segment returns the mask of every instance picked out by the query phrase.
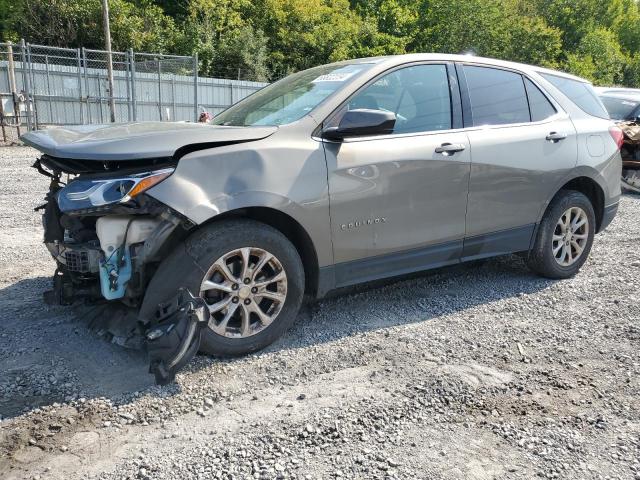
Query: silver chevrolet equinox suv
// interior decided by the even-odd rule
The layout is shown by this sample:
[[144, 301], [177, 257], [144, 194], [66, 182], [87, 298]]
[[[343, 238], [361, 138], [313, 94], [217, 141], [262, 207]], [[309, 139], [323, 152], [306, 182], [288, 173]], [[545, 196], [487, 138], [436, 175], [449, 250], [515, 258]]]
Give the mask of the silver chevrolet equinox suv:
[[63, 304], [79, 299], [122, 305], [143, 325], [154, 325], [158, 305], [185, 289], [206, 302], [209, 313], [200, 348], [209, 354], [232, 355], [255, 351], [273, 342], [295, 321], [304, 294], [317, 298], [336, 288], [497, 255], [521, 252], [535, 273], [560, 280], [575, 275], [587, 259], [595, 236], [615, 217], [620, 195], [622, 133], [611, 120], [587, 80], [538, 67], [469, 56], [413, 54], [346, 61], [300, 71], [264, 88], [217, 115], [211, 124], [148, 122], [46, 129], [25, 134], [23, 140], [43, 153], [34, 166], [52, 180], [44, 206], [45, 243], [57, 262], [53, 294]]

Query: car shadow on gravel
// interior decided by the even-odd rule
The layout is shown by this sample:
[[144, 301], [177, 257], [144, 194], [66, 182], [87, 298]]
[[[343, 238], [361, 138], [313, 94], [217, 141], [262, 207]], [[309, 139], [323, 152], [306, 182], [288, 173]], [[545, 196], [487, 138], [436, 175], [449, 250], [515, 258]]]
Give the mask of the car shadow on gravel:
[[[179, 386], [154, 387], [145, 353], [110, 343], [89, 329], [89, 320], [83, 313], [89, 310], [66, 307], [49, 307], [43, 304], [41, 294], [51, 279], [40, 277], [20, 281], [0, 290], [0, 414], [4, 419], [56, 402], [104, 397], [116, 405], [130, 403], [141, 390], [148, 395], [168, 396], [180, 392]], [[507, 298], [529, 294], [547, 288], [555, 282], [534, 276], [518, 256], [507, 256], [432, 271], [342, 290], [319, 302], [308, 302], [302, 309], [294, 327], [267, 349], [251, 355], [256, 356], [321, 344], [365, 332], [418, 322], [422, 322]], [[218, 362], [228, 363], [243, 360], [200, 357], [186, 371], [200, 370]]]
[[100, 397], [110, 398], [114, 403], [126, 402], [131, 393], [146, 389], [154, 384], [152, 376], [147, 372], [148, 366], [146, 356], [143, 352], [124, 348], [107, 341], [89, 328], [89, 319], [84, 315], [89, 309], [45, 305], [42, 300], [42, 292], [50, 287], [52, 279], [45, 277], [36, 277], [18, 281], [0, 290], [0, 414], [2, 418], [12, 417], [43, 406], [81, 398], [89, 399]]
[[521, 257], [517, 255], [507, 255], [414, 274], [408, 276], [371, 283], [336, 291], [329, 298], [316, 302], [308, 302], [293, 327], [279, 340], [264, 351], [270, 351], [314, 345], [373, 330], [428, 321], [434, 318], [455, 314], [482, 305], [486, 305], [508, 298], [521, 296], [537, 292], [553, 285], [556, 281], [539, 277], [530, 271]]

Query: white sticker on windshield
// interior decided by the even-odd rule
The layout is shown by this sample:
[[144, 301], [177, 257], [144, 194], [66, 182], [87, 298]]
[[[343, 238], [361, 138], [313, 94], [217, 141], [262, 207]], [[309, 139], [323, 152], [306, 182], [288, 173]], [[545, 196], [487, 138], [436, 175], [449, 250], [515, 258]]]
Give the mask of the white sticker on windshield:
[[312, 83], [327, 82], [343, 82], [355, 74], [357, 72], [334, 72], [322, 75], [313, 80], [312, 79]]

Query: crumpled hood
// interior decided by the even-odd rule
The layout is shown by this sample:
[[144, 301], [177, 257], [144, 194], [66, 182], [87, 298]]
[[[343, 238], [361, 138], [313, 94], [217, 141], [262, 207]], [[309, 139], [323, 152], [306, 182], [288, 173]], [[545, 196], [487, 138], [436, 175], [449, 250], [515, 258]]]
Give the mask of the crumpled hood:
[[203, 144], [230, 143], [257, 140], [268, 137], [278, 129], [270, 126], [246, 127], [216, 126], [194, 123], [160, 122], [140, 122], [138, 123], [107, 125], [90, 125], [67, 127], [59, 127], [30, 132], [20, 137], [23, 142], [52, 157], [62, 158], [106, 161], [113, 160], [133, 160], [172, 157], [179, 148], [196, 144]]

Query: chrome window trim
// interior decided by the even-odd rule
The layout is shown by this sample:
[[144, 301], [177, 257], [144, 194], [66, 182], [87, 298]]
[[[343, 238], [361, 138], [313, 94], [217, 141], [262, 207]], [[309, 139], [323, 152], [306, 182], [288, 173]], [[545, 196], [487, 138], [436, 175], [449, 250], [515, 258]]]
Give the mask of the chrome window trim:
[[517, 128], [529, 126], [535, 126], [547, 124], [560, 119], [569, 118], [559, 112], [541, 121], [507, 124], [474, 126], [455, 129], [440, 130], [421, 132], [412, 132], [399, 134], [379, 135], [355, 137], [346, 138], [341, 141], [334, 141], [313, 135], [312, 139], [320, 142], [324, 142], [336, 144], [345, 143], [353, 143], [362, 141], [383, 140], [401, 138], [429, 136], [444, 134], [451, 134], [462, 133], [481, 130], [509, 128]]

